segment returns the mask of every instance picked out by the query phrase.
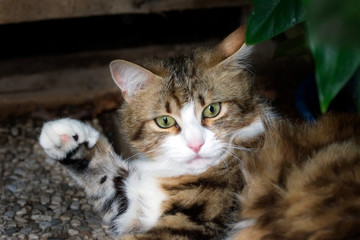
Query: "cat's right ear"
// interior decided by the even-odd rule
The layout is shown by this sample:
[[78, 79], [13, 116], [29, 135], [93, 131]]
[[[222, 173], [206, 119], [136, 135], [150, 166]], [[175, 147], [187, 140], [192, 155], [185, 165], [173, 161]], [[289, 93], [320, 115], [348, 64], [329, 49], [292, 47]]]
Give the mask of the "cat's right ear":
[[151, 84], [156, 77], [157, 76], [148, 70], [133, 63], [123, 60], [114, 60], [109, 65], [111, 73], [113, 79], [117, 85], [121, 90], [125, 101], [131, 103], [133, 97], [141, 90], [145, 88]]
[[242, 25], [228, 36], [215, 47], [214, 52], [217, 62], [216, 62], [218, 66], [232, 66], [236, 68], [243, 68], [247, 69], [249, 66], [249, 57], [252, 53], [254, 49], [253, 46], [248, 46], [250, 45], [245, 44], [245, 40], [246, 26]]

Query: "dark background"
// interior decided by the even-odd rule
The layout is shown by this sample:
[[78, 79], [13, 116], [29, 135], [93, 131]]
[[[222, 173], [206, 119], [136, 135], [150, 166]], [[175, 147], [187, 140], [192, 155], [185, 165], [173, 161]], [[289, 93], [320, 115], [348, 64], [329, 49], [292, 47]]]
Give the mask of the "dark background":
[[43, 55], [53, 55], [98, 50], [104, 50], [115, 49], [157, 44], [191, 43], [205, 41], [211, 38], [221, 39], [238, 27], [240, 23], [241, 13], [241, 7], [233, 7], [231, 8], [225, 8], [194, 10], [178, 11], [167, 12], [160, 14], [135, 14], [115, 15], [43, 21], [15, 24], [0, 25], [1, 42], [0, 47], [0, 59], [5, 59], [21, 57], [27, 57]]

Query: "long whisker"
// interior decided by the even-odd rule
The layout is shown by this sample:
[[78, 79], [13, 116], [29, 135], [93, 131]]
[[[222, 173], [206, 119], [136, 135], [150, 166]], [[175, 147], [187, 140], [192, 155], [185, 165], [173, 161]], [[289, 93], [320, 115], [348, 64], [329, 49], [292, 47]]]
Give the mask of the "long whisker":
[[240, 158], [230, 151], [224, 150], [224, 151], [236, 159], [240, 161], [242, 161]]
[[228, 171], [230, 171], [230, 169], [224, 158], [221, 159], [221, 160], [225, 166]]
[[142, 155], [144, 154], [140, 153], [137, 153], [123, 160], [127, 161], [131, 161], [137, 158]]
[[248, 151], [252, 151], [257, 149], [254, 148], [248, 148], [241, 146], [237, 146], [233, 144], [227, 143], [225, 143], [224, 146], [230, 149], [234, 149]]

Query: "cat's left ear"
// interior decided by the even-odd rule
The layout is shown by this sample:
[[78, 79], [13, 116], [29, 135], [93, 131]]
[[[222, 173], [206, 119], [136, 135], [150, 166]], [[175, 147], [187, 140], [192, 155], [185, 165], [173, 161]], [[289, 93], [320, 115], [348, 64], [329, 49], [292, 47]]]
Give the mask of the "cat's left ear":
[[109, 65], [111, 73], [113, 79], [117, 85], [121, 90], [125, 101], [131, 103], [132, 99], [140, 90], [144, 89], [148, 86], [154, 81], [157, 76], [150, 71], [133, 63], [123, 60], [114, 60]]
[[253, 51], [253, 45], [245, 45], [245, 40], [246, 26], [242, 25], [227, 37], [215, 47], [215, 53], [219, 58], [217, 65], [228, 65], [233, 66], [237, 68], [248, 68], [249, 64], [249, 57]]

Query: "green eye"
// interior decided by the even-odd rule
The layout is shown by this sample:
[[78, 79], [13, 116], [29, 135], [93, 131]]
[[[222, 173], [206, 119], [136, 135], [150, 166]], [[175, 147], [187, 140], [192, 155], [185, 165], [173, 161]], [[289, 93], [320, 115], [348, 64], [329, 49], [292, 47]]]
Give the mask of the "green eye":
[[203, 110], [203, 117], [206, 118], [213, 118], [215, 117], [220, 113], [221, 109], [221, 104], [219, 103], [212, 103]]
[[169, 128], [175, 125], [176, 123], [175, 119], [169, 116], [162, 116], [158, 117], [154, 119], [157, 125], [161, 128]]

